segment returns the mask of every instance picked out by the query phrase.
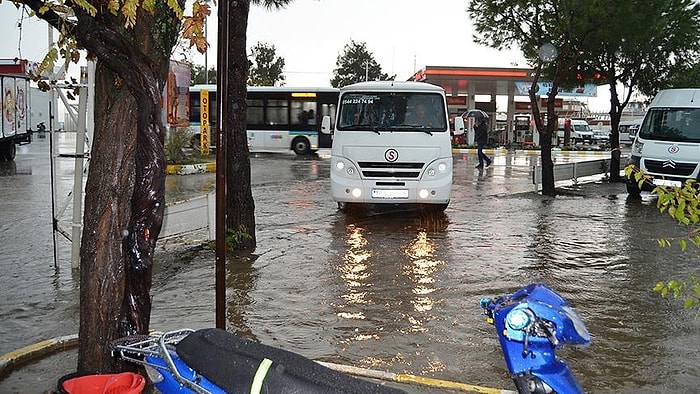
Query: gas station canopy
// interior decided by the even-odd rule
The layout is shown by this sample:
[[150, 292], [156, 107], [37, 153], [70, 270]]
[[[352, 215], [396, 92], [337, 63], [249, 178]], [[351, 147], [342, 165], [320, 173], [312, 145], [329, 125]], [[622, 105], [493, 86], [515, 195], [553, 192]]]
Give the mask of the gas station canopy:
[[497, 95], [512, 95], [515, 91], [515, 82], [532, 82], [532, 76], [533, 70], [528, 68], [499, 68], [465, 67], [427, 66], [415, 73], [409, 80], [425, 82], [443, 87], [448, 96], [488, 95], [493, 97]]

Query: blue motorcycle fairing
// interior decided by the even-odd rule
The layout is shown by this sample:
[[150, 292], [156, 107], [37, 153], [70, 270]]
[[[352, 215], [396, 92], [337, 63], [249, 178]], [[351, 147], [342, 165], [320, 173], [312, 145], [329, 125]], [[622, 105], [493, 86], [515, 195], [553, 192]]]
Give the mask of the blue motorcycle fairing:
[[563, 394], [574, 393], [584, 393], [584, 391], [566, 363], [558, 359], [555, 363], [531, 370], [531, 374], [544, 382], [552, 388], [554, 392]]
[[492, 299], [485, 297], [480, 303], [496, 329], [501, 347], [508, 369], [516, 382], [537, 378], [558, 393], [583, 393], [583, 390], [573, 375], [567, 363], [556, 357], [555, 350], [565, 344], [589, 344], [591, 338], [580, 317], [568, 302], [544, 284], [536, 283], [527, 286], [511, 294]]
[[[144, 360], [147, 364], [160, 367], [156, 368], [163, 378], [161, 382], [154, 383], [154, 385], [161, 393], [173, 393], [190, 394], [194, 391], [186, 387], [179, 382], [177, 380], [171, 372], [163, 358], [154, 356], [146, 356]], [[192, 369], [178, 356], [173, 352], [169, 352], [177, 371], [182, 377], [192, 382], [205, 389], [212, 394], [225, 394], [227, 393]]]
[[[561, 343], [581, 345], [590, 343], [591, 337], [578, 313], [572, 308], [568, 302], [544, 284], [531, 284], [508, 296], [503, 296], [497, 299], [491, 308], [494, 312], [494, 319], [496, 314], [501, 315], [503, 310], [509, 311], [514, 308], [528, 308], [533, 311], [536, 316], [544, 320], [554, 323], [555, 335]], [[507, 333], [512, 340], [524, 341], [524, 335], [522, 331]], [[531, 337], [531, 341], [535, 339]]]

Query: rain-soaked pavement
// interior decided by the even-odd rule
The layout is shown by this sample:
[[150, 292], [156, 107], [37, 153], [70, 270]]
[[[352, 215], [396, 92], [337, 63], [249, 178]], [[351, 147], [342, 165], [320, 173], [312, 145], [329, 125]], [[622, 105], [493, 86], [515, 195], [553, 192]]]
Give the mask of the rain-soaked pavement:
[[[474, 169], [475, 156], [456, 154], [453, 199], [444, 214], [429, 216], [409, 213], [350, 216], [338, 211], [329, 194], [329, 160], [325, 157], [304, 158], [285, 154], [256, 154], [251, 158], [256, 210], [258, 248], [250, 262], [228, 261], [227, 329], [312, 358], [398, 373], [405, 372], [465, 383], [513, 390], [493, 328], [485, 322], [477, 301], [483, 296], [509, 293], [529, 283], [541, 281], [556, 289], [578, 309], [594, 339], [588, 348], [565, 349], [559, 354], [569, 362], [583, 386], [591, 393], [696, 393], [700, 384], [700, 322], [678, 302], [659, 298], [650, 290], [657, 281], [697, 272], [699, 255], [656, 246], [656, 238], [683, 234], [683, 229], [657, 211], [652, 197], [628, 201], [624, 185], [594, 182], [568, 188], [554, 199], [537, 195], [529, 183], [529, 167], [536, 157], [510, 154], [496, 157], [492, 167], [480, 173]], [[53, 264], [49, 146], [47, 137], [20, 149], [15, 163], [0, 163], [0, 235], [0, 354], [43, 340], [78, 332], [78, 275], [70, 269], [70, 244], [59, 236], [59, 267]], [[181, 241], [160, 242], [154, 274], [152, 328], [159, 330], [214, 326], [214, 251]], [[75, 368], [75, 352], [64, 352], [19, 369], [0, 382], [0, 393], [40, 393], [54, 388], [56, 379]], [[208, 192], [214, 188], [214, 175], [168, 176], [168, 201], [174, 201]], [[56, 168], [60, 209], [72, 186], [73, 161], [59, 158]], [[58, 143], [67, 150], [75, 137], [59, 134]], [[61, 223], [70, 229], [68, 212]]]

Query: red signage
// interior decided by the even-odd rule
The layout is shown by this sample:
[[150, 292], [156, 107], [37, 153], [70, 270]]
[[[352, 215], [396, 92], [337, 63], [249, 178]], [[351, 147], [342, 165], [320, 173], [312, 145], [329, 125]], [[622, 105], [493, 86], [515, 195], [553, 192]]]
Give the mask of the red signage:
[[447, 104], [450, 105], [462, 105], [466, 106], [467, 104], [467, 97], [465, 96], [447, 96]]

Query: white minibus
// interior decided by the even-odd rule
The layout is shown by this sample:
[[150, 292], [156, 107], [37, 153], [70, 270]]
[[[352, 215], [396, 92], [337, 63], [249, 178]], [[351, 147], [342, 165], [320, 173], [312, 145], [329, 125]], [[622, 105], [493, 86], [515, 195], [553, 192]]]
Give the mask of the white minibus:
[[[353, 204], [379, 205], [384, 208], [390, 204], [417, 204], [421, 208], [442, 211], [449, 205], [451, 191], [453, 167], [450, 126], [444, 90], [440, 86], [419, 82], [380, 81], [376, 82], [362, 82], [341, 88], [335, 125], [332, 131], [330, 117], [323, 117], [321, 133], [333, 133], [331, 157], [331, 195], [342, 210]], [[465, 131], [462, 117], [455, 117], [455, 134], [461, 134]]]
[[643, 184], [641, 190], [633, 177], [627, 178], [627, 189], [629, 194], [637, 196], [643, 191], [650, 191], [656, 186], [664, 186], [681, 187], [687, 179], [699, 179], [700, 167], [700, 87], [690, 89], [672, 89], [660, 91], [652, 101], [648, 109], [643, 122], [632, 145], [630, 163], [652, 177], [652, 182]]

